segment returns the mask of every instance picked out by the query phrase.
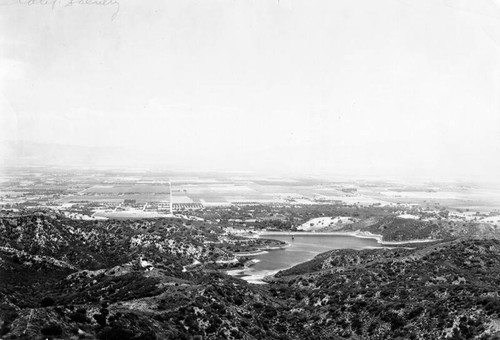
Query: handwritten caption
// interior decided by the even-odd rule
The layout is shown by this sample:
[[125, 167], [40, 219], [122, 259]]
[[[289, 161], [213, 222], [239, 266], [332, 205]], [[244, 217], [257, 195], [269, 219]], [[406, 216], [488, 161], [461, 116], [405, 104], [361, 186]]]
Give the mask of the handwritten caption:
[[49, 7], [53, 10], [57, 8], [64, 8], [84, 6], [93, 6], [113, 9], [111, 20], [114, 20], [117, 16], [120, 10], [120, 5], [119, 1], [115, 0], [18, 0], [19, 4], [25, 6], [45, 6]]

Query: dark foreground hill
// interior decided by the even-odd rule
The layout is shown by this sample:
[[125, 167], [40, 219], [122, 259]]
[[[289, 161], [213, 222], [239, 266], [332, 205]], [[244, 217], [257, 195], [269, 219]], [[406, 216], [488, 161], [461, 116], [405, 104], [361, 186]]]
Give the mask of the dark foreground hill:
[[266, 285], [252, 285], [217, 271], [230, 257], [227, 248], [229, 240], [220, 240], [218, 227], [200, 226], [193, 228], [174, 221], [144, 221], [98, 222], [72, 221], [56, 216], [36, 214], [0, 220], [0, 338], [6, 339], [290, 339], [493, 339], [500, 331], [500, 244], [499, 240], [466, 238], [405, 249], [337, 250], [318, 255], [315, 259], [280, 273]]

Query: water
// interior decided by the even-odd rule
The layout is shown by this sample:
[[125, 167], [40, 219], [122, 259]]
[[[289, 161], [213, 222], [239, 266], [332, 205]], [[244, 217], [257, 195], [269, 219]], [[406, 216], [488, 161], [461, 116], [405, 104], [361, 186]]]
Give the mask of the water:
[[230, 274], [241, 278], [249, 282], [256, 283], [263, 283], [262, 280], [265, 276], [274, 274], [279, 271], [309, 260], [313, 258], [318, 254], [335, 249], [361, 249], [371, 247], [380, 247], [381, 245], [374, 239], [340, 235], [295, 235], [293, 240], [290, 235], [284, 234], [278, 234], [274, 235], [266, 235], [262, 238], [281, 240], [286, 242], [291, 245], [285, 249], [271, 250], [251, 257], [259, 262], [248, 268], [231, 271]]

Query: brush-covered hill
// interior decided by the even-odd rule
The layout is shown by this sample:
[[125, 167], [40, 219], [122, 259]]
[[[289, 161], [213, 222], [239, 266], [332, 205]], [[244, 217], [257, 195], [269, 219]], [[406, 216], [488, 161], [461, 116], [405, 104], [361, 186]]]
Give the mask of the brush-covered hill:
[[434, 239], [447, 240], [459, 237], [479, 237], [500, 238], [500, 228], [491, 224], [472, 221], [456, 221], [444, 219], [434, 219], [430, 220], [402, 218], [395, 216], [379, 216], [359, 220], [354, 223], [346, 224], [339, 224], [332, 226], [328, 226], [318, 230], [318, 232], [333, 231], [341, 231], [345, 232], [360, 231], [367, 232], [383, 236], [384, 241], [394, 241], [398, 242], [416, 240]]
[[[216, 226], [192, 226], [176, 220], [110, 221], [74, 221], [55, 214], [35, 213], [0, 220], [0, 338], [5, 339], [71, 338], [108, 339], [186, 339], [195, 334], [215, 339], [241, 333], [239, 329], [250, 331], [257, 321], [248, 322], [252, 317], [250, 310], [256, 301], [264, 301], [267, 306], [276, 304], [256, 288], [250, 289], [246, 283], [218, 273], [216, 269], [241, 264], [227, 249], [242, 250], [258, 246], [259, 240], [249, 241], [227, 236]], [[183, 318], [187, 313], [193, 313], [190, 319]], [[235, 307], [226, 310], [228, 303]]]
[[500, 330], [500, 241], [489, 238], [467, 238], [418, 245], [407, 248], [352, 250], [335, 250], [318, 255], [315, 259], [281, 272], [266, 285], [253, 285], [226, 275], [218, 270], [235, 261], [230, 252], [256, 246], [255, 241], [241, 240], [225, 235], [217, 225], [186, 225], [181, 221], [167, 220], [117, 221], [73, 221], [54, 214], [39, 213], [0, 219], [0, 339], [311, 339], [492, 339]]
[[294, 307], [304, 314], [316, 316], [315, 322], [308, 321], [307, 326], [317, 331], [320, 335], [335, 334], [348, 338], [365, 339], [473, 339], [487, 339], [500, 332], [500, 297], [497, 292], [500, 281], [500, 241], [493, 239], [467, 239], [421, 246], [413, 249], [336, 250], [321, 254], [312, 260], [277, 274], [273, 282], [289, 289], [299, 296], [300, 302]]

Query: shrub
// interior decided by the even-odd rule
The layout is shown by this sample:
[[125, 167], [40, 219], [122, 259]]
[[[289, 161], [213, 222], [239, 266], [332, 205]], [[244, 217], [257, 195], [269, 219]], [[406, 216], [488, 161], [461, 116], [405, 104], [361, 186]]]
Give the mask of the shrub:
[[103, 340], [128, 340], [133, 338], [135, 333], [129, 330], [118, 327], [105, 327], [98, 335], [98, 339]]
[[44, 297], [41, 301], [41, 307], [44, 307], [53, 306], [55, 302], [53, 298], [51, 297]]
[[105, 327], [106, 325], [106, 316], [102, 314], [94, 314], [93, 317], [96, 321], [101, 327]]
[[81, 313], [81, 311], [76, 311], [78, 312], [71, 313], [69, 317], [72, 321], [82, 323], [88, 323], [90, 320], [87, 318], [85, 313]]
[[256, 309], [260, 309], [264, 307], [264, 306], [263, 304], [259, 302], [255, 302], [254, 304], [253, 302], [253, 307]]
[[51, 323], [46, 325], [41, 329], [41, 333], [46, 336], [58, 336], [62, 334], [62, 329], [60, 325], [55, 323]]
[[[0, 336], [1, 336], [10, 332], [10, 324], [19, 316], [15, 309], [11, 307], [7, 307], [8, 311], [3, 315], [3, 322], [1, 327], [0, 328]], [[4, 306], [3, 304], [2, 307]]]

